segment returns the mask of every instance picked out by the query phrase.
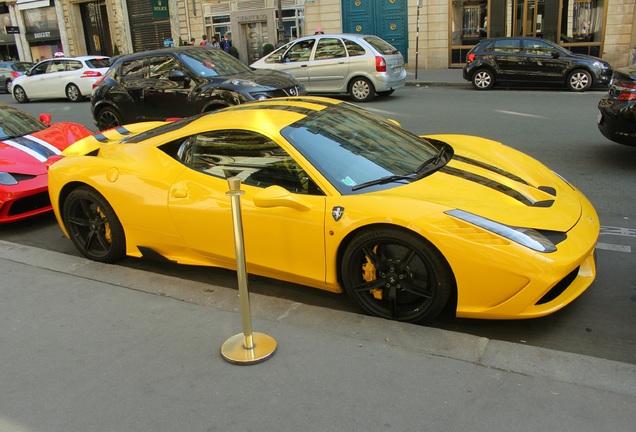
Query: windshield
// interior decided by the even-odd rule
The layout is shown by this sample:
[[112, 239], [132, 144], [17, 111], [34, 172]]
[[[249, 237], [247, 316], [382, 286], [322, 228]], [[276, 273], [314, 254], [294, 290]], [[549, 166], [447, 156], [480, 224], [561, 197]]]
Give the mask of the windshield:
[[0, 105], [0, 140], [3, 140], [18, 137], [40, 131], [46, 129], [47, 126], [25, 113], [12, 107], [4, 105]]
[[320, 171], [341, 194], [346, 195], [390, 188], [410, 181], [405, 179], [383, 184], [379, 184], [359, 190], [355, 186], [390, 176], [409, 176], [416, 172], [423, 162], [438, 154], [439, 149], [427, 141], [406, 131], [389, 121], [347, 103], [342, 103], [311, 114], [281, 131], [282, 135], [298, 149], [308, 161]]
[[251, 72], [250, 68], [242, 62], [221, 50], [213, 49], [194, 49], [180, 53], [180, 57], [189, 69], [195, 74], [202, 77], [225, 76], [242, 73]]

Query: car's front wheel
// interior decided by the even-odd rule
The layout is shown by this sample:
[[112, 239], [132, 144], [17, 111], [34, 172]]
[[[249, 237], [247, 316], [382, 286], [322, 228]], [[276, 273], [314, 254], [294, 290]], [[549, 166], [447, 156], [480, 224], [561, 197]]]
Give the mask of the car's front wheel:
[[105, 107], [100, 109], [96, 115], [96, 124], [100, 130], [104, 130], [119, 126], [123, 124], [122, 118], [118, 111], [111, 107]]
[[63, 202], [62, 211], [62, 220], [72, 241], [81, 253], [91, 260], [107, 263], [113, 263], [125, 257], [126, 246], [124, 230], [113, 209], [103, 196], [90, 187], [82, 186], [72, 191]]
[[351, 99], [355, 102], [365, 102], [370, 101], [374, 97], [375, 93], [375, 89], [373, 85], [367, 78], [361, 77], [355, 77], [351, 82], [349, 86], [349, 92]]
[[399, 228], [389, 227], [378, 227], [360, 232], [347, 246], [341, 262], [341, 276], [345, 291], [370, 315], [406, 322], [424, 322], [432, 320], [442, 311], [455, 287], [454, 277], [448, 264], [440, 252], [431, 244], [422, 237]]
[[495, 79], [494, 75], [490, 70], [486, 69], [478, 69], [472, 76], [472, 83], [475, 89], [480, 90], [488, 90], [492, 88], [495, 83]]
[[5, 83], [5, 90], [7, 94], [11, 94], [12, 92], [12, 80], [6, 80]]
[[572, 91], [581, 92], [587, 90], [591, 87], [592, 83], [592, 78], [591, 74], [587, 71], [582, 69], [578, 69], [571, 72], [568, 76], [567, 81], [567, 85], [568, 89]]
[[71, 83], [69, 84], [68, 84], [66, 88], [65, 93], [70, 102], [76, 102], [80, 101], [83, 97], [80, 90], [79, 89], [75, 84]]
[[13, 95], [17, 102], [21, 103], [25, 103], [30, 101], [25, 91], [22, 87], [18, 85], [13, 88]]

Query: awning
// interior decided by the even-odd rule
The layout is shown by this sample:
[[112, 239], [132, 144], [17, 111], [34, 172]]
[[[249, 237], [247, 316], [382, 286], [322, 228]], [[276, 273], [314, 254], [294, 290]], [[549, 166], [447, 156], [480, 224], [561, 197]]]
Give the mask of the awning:
[[25, 10], [38, 8], [45, 7], [49, 7], [51, 4], [51, 0], [17, 0], [16, 3], [18, 10]]

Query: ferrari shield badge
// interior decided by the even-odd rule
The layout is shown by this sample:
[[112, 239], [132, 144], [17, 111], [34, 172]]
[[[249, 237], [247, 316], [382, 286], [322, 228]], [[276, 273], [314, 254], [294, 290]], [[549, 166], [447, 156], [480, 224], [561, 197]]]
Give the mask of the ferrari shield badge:
[[332, 210], [332, 216], [336, 222], [339, 221], [344, 214], [344, 207], [340, 206], [334, 206]]

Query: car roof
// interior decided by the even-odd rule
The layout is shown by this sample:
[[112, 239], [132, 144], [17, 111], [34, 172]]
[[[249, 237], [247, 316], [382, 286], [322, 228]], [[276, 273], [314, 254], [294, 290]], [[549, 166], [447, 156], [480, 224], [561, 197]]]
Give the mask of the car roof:
[[123, 54], [116, 57], [114, 61], [119, 61], [122, 59], [126, 59], [142, 57], [171, 53], [178, 53], [196, 50], [200, 51], [205, 50], [215, 50], [219, 51], [218, 49], [207, 46], [178, 46], [180, 47], [159, 48], [159, 49], [144, 51], [128, 54]]

